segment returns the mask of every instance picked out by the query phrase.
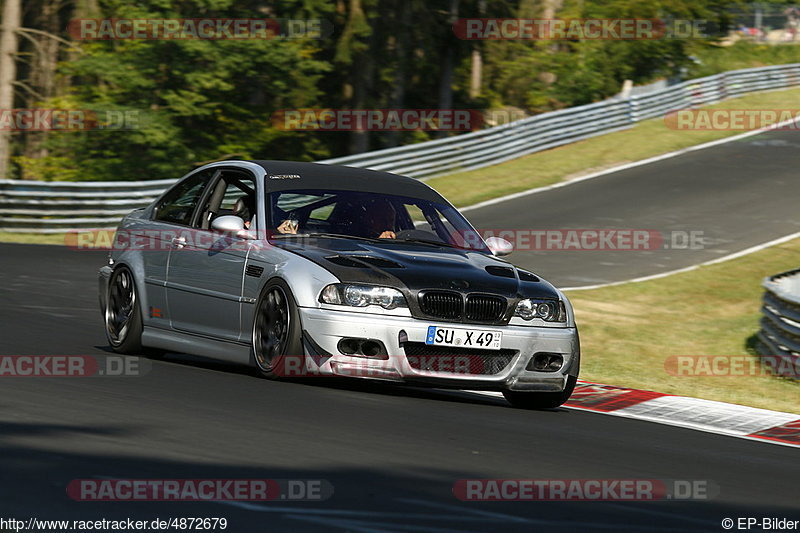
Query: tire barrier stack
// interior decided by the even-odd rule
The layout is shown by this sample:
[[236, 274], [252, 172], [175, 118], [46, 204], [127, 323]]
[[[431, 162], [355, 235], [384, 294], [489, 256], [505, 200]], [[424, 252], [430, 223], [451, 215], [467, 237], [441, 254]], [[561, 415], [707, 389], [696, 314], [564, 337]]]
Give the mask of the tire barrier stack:
[[765, 290], [762, 309], [761, 328], [758, 334], [757, 351], [763, 363], [773, 368], [776, 374], [796, 379], [800, 378], [800, 268], [766, 278], [763, 282]]

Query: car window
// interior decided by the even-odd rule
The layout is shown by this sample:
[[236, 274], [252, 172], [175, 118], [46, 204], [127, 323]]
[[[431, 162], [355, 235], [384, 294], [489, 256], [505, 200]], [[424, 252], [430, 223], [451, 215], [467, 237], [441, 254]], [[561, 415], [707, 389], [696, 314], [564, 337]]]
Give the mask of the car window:
[[298, 233], [333, 233], [344, 236], [375, 238], [388, 234], [399, 240], [417, 240], [437, 242], [463, 248], [486, 250], [481, 238], [464, 238], [474, 232], [464, 218], [451, 206], [418, 198], [367, 192], [336, 190], [291, 190], [269, 193], [267, 210], [270, 215], [270, 228], [277, 228], [279, 233], [285, 233], [280, 226], [289, 221], [296, 222]]
[[154, 219], [164, 222], [182, 225], [191, 225], [192, 216], [204, 189], [214, 172], [213, 168], [209, 170], [197, 173], [185, 179], [168, 192], [160, 201], [156, 207]]
[[251, 174], [237, 170], [223, 169], [218, 179], [214, 179], [209, 189], [202, 199], [203, 204], [195, 226], [208, 231], [213, 220], [218, 217], [232, 215], [237, 216], [243, 219], [247, 228], [256, 230], [254, 222], [257, 208], [255, 189], [255, 181]]
[[247, 224], [251, 222], [256, 214], [255, 181], [251, 178], [245, 178], [239, 174], [231, 176], [222, 175], [226, 183], [226, 187], [225, 192], [218, 209], [218, 216], [231, 215], [235, 215], [241, 217]]
[[461, 229], [457, 228], [440, 209], [431, 204], [427, 204], [404, 202], [401, 209], [398, 213], [402, 221], [406, 214], [410, 223], [405, 226], [413, 226], [414, 230], [428, 233], [433, 240], [440, 240], [454, 244], [460, 247], [469, 247], [465, 242], [462, 235], [467, 229], [462, 226]]
[[276, 199], [275, 206], [279, 209], [285, 212], [289, 212], [310, 206], [321, 201], [334, 197], [336, 195], [323, 193], [317, 194], [307, 194], [287, 192], [278, 194]]
[[320, 221], [326, 221], [330, 217], [332, 213], [334, 208], [334, 204], [330, 204], [311, 210], [309, 219]]
[[409, 216], [414, 223], [418, 226], [426, 226], [426, 229], [430, 230], [430, 224], [426, 222], [425, 217], [421, 209], [417, 205], [412, 204], [406, 205], [406, 209]]

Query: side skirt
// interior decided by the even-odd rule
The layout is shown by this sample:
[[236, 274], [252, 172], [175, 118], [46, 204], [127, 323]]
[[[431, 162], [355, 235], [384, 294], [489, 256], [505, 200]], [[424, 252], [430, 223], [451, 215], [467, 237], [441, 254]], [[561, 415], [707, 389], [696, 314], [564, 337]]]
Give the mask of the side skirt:
[[207, 337], [174, 331], [170, 331], [146, 326], [143, 331], [142, 342], [145, 346], [169, 351], [203, 356], [219, 360], [246, 365], [251, 365], [251, 348], [249, 344], [243, 344], [214, 339]]

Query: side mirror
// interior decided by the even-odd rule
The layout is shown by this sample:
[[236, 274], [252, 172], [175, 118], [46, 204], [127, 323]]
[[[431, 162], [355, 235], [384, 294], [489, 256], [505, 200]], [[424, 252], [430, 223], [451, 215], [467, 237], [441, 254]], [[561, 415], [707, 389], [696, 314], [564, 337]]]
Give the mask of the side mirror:
[[237, 216], [231, 215], [216, 217], [212, 222], [211, 227], [212, 230], [225, 233], [230, 234], [242, 239], [253, 239], [252, 235], [245, 228], [243, 219]]
[[498, 237], [490, 237], [485, 240], [487, 246], [493, 255], [500, 257], [502, 256], [506, 256], [512, 253], [513, 249], [512, 243], [505, 239]]

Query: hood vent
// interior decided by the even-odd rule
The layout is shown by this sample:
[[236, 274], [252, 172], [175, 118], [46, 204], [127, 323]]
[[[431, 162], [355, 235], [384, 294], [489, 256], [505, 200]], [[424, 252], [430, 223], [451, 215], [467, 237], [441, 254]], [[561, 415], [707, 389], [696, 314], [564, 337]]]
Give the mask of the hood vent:
[[521, 270], [518, 270], [519, 277], [521, 281], [538, 282], [541, 280], [535, 275], [529, 272]]
[[510, 267], [496, 266], [487, 266], [485, 269], [489, 274], [500, 277], [509, 278], [515, 278], [514, 269]]

